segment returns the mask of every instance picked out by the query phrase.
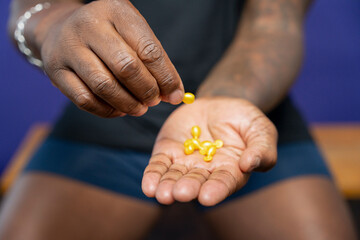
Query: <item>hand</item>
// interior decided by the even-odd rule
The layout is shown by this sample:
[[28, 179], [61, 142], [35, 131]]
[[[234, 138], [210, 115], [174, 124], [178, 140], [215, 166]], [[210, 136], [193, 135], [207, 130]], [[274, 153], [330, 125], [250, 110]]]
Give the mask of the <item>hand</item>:
[[182, 83], [178, 74], [160, 43], [145, 20], [128, 0], [102, 0], [70, 8], [68, 3], [51, 5], [52, 12], [48, 13], [47, 19], [52, 23], [43, 29], [48, 29], [46, 33], [39, 31], [41, 56], [45, 70], [54, 85], [58, 88], [80, 108], [102, 117], [108, 117], [121, 116], [127, 114], [138, 116], [143, 115], [149, 106], [157, 105], [161, 100], [175, 104], [179, 104], [183, 97], [184, 91]]
[[[170, 204], [175, 201], [186, 202], [197, 198], [202, 205], [212, 206], [220, 202], [243, 186], [247, 181], [252, 170], [266, 171], [275, 165], [277, 156], [277, 131], [272, 123], [259, 109], [247, 101], [233, 98], [206, 98], [196, 100], [193, 104], [181, 106], [169, 116], [158, 135], [149, 164], [145, 169], [142, 184], [143, 191], [147, 197], [155, 197], [161, 204]], [[200, 141], [209, 140], [213, 142], [217, 139], [223, 140], [224, 146], [218, 150], [211, 162], [205, 162], [202, 155], [197, 151], [190, 155], [185, 155], [183, 143], [187, 139], [192, 138], [190, 131], [194, 125], [198, 125], [201, 129]]]

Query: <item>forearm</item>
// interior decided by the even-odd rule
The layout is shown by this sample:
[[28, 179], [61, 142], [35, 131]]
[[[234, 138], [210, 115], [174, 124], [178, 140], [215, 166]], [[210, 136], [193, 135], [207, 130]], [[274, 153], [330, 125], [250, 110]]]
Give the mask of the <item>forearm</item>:
[[219, 62], [200, 87], [197, 94], [198, 97], [221, 96], [227, 96], [244, 98], [252, 102], [265, 112], [269, 111], [285, 96], [296, 77], [301, 65], [303, 48], [302, 24], [307, 5], [303, 1], [275, 0], [273, 1], [261, 0], [259, 1], [249, 1], [244, 11], [244, 14], [233, 42], [223, 57]]
[[11, 10], [9, 19], [8, 24], [8, 32], [11, 39], [15, 42], [14, 37], [14, 32], [16, 28], [17, 20], [22, 15], [28, 10], [32, 7], [39, 3], [49, 2], [53, 5], [49, 9], [43, 10], [38, 13], [34, 14], [31, 18], [27, 23], [25, 27], [24, 35], [26, 40], [27, 45], [33, 52], [35, 56], [39, 57], [40, 46], [49, 28], [56, 22], [61, 18], [81, 5], [81, 0], [29, 0], [25, 1], [21, 0], [13, 0], [11, 4]]

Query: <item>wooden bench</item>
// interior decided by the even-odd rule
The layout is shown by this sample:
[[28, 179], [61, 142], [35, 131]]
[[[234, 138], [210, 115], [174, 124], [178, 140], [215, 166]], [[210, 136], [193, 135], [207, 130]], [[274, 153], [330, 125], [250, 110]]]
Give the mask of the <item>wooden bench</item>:
[[322, 124], [311, 126], [312, 134], [326, 159], [330, 169], [334, 177], [336, 184], [343, 194], [348, 199], [360, 199], [360, 123], [356, 124]]
[[[347, 199], [360, 199], [360, 123], [355, 124], [318, 124], [311, 127], [312, 134], [326, 159], [330, 169], [335, 179], [336, 184]], [[48, 134], [50, 127], [46, 124], [36, 124], [30, 129], [15, 155], [11, 160], [1, 179], [1, 193], [4, 194], [9, 188], [23, 168], [30, 157]]]

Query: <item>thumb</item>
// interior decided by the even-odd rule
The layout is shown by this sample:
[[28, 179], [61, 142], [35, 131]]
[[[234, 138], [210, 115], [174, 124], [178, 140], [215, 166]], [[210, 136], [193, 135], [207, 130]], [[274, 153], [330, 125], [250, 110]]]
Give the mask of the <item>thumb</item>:
[[277, 132], [274, 126], [271, 131], [263, 132], [262, 134], [254, 133], [253, 136], [249, 136], [246, 142], [247, 147], [243, 153], [240, 160], [239, 165], [240, 169], [244, 172], [259, 171], [265, 171], [269, 170], [276, 164], [277, 158]]

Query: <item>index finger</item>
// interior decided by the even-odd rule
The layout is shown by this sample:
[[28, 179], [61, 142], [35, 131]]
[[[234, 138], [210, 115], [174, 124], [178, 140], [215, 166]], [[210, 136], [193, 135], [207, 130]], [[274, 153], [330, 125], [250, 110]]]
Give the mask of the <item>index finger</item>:
[[[116, 29], [126, 42], [137, 54], [152, 75], [153, 75], [157, 82], [160, 90], [161, 96], [163, 101], [169, 102], [172, 104], [178, 104], [182, 101], [184, 93], [184, 88], [180, 77], [174, 66], [157, 38], [146, 21], [133, 5], [129, 4], [121, 9], [121, 13], [117, 12], [113, 14], [115, 20], [113, 23]], [[126, 18], [126, 24], [124, 22]]]

